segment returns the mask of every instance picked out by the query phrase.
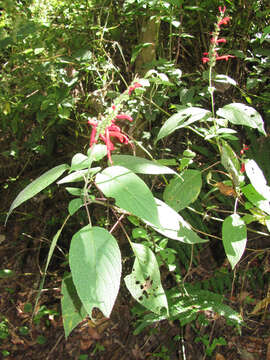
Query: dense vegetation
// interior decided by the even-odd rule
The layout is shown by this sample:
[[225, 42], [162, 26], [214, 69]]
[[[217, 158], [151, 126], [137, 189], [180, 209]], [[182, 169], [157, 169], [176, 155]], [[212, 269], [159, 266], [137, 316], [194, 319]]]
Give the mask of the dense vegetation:
[[[269, 323], [269, 317], [266, 313], [269, 302], [270, 162], [269, 126], [270, 116], [270, 12], [267, 0], [219, 1], [146, 0], [46, 0], [2, 0], [1, 4], [0, 27], [0, 78], [1, 144], [0, 162], [1, 196], [6, 199], [1, 206], [1, 219], [8, 229], [23, 224], [13, 240], [14, 248], [28, 236], [25, 252], [34, 246], [40, 248], [37, 255], [42, 269], [38, 291], [26, 302], [35, 320], [53, 313], [45, 313], [41, 296], [48, 271], [52, 268], [61, 284], [61, 312], [66, 339], [85, 318], [96, 319], [98, 310], [109, 319], [118, 295], [126, 298], [126, 288], [136, 302], [128, 301], [134, 322], [134, 332], [138, 335], [162, 321], [172, 321], [182, 329], [190, 325], [197, 331], [196, 342], [202, 345], [202, 358], [219, 358], [218, 346], [228, 344], [228, 337], [213, 337], [213, 332], [197, 332], [198, 324], [207, 329], [222, 317], [235, 334], [239, 334], [251, 317], [261, 316]], [[11, 354], [4, 342], [10, 335], [7, 317], [0, 307], [0, 342], [3, 357]], [[18, 270], [7, 260], [0, 270], [0, 281], [18, 277]], [[153, 358], [175, 359], [166, 347], [153, 354]], [[186, 359], [185, 345], [182, 341], [182, 359]], [[9, 241], [3, 236], [0, 246]], [[7, 293], [6, 283], [0, 290]]]

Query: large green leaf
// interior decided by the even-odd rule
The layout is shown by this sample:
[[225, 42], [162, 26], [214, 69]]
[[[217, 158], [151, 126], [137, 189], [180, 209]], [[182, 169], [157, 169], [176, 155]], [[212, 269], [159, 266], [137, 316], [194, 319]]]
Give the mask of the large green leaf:
[[72, 238], [69, 255], [69, 260], [73, 281], [80, 299], [89, 316], [91, 317], [93, 308], [96, 307], [100, 309], [106, 317], [110, 316], [113, 306], [119, 290], [121, 273], [121, 254], [116, 240], [106, 229], [97, 227], [91, 227], [88, 225], [78, 231]]
[[176, 174], [175, 171], [166, 166], [156, 163], [156, 162], [139, 157], [127, 155], [113, 155], [112, 158], [114, 165], [119, 165], [124, 167], [134, 172], [134, 173], [149, 174]]
[[249, 184], [241, 188], [241, 190], [247, 199], [253, 204], [261, 210], [265, 212], [269, 215], [270, 215], [270, 206], [269, 201], [264, 198], [260, 193], [258, 193], [252, 184]]
[[210, 111], [197, 107], [188, 107], [179, 111], [168, 119], [166, 121], [161, 128], [159, 132], [157, 137], [156, 142], [161, 139], [170, 134], [176, 130], [180, 128], [186, 127], [195, 122], [201, 120], [205, 117], [211, 115]]
[[159, 220], [161, 225], [161, 229], [148, 222], [145, 222], [149, 225], [156, 231], [168, 238], [189, 244], [193, 244], [200, 243], [208, 241], [203, 239], [202, 239], [193, 231], [188, 223], [173, 209], [170, 206], [158, 199], [155, 199], [157, 205]]
[[62, 164], [53, 168], [46, 172], [27, 186], [21, 191], [12, 203], [6, 218], [6, 223], [8, 219], [8, 218], [13, 210], [24, 202], [35, 196], [37, 194], [43, 190], [51, 184], [61, 176], [65, 170], [66, 170], [70, 167], [66, 164]]
[[240, 103], [232, 103], [225, 106], [217, 110], [217, 115], [224, 118], [233, 124], [238, 125], [242, 125], [257, 129], [264, 135], [266, 134], [264, 127], [264, 123], [262, 118], [260, 114], [253, 108], [244, 104]]
[[168, 185], [167, 185], [163, 194], [164, 201], [173, 208], [177, 212], [183, 209], [196, 200], [201, 190], [202, 184], [201, 173], [197, 170], [186, 170], [180, 177], [176, 177], [172, 179]]
[[65, 336], [67, 338], [71, 332], [87, 315], [87, 313], [80, 300], [73, 282], [71, 274], [69, 274], [63, 278], [61, 290], [62, 294], [61, 302], [62, 314]]
[[258, 193], [262, 195], [266, 200], [270, 201], [270, 188], [267, 184], [267, 182], [262, 171], [255, 161], [250, 159], [245, 161], [245, 170], [248, 177], [251, 183]]
[[242, 256], [245, 250], [247, 239], [247, 231], [246, 226], [244, 222], [239, 215], [235, 213], [227, 217], [224, 221], [222, 227], [222, 240], [226, 255], [233, 269], [237, 264]]
[[132, 247], [136, 257], [131, 274], [125, 277], [125, 283], [132, 296], [140, 303], [148, 309], [155, 313], [161, 313], [168, 314], [168, 305], [166, 296], [161, 283], [159, 268], [155, 255], [150, 248], [141, 244], [132, 243]]
[[226, 141], [222, 140], [221, 143], [222, 143], [221, 152], [221, 163], [228, 172], [232, 177], [233, 182], [235, 186], [239, 186], [239, 185], [244, 179], [244, 177], [240, 170], [240, 164], [236, 154]]
[[158, 216], [157, 207], [153, 196], [150, 190], [144, 182], [135, 174], [131, 171], [121, 166], [112, 166], [107, 168], [96, 176], [96, 182], [101, 191], [108, 197], [115, 197], [116, 205], [125, 210], [143, 219], [152, 223], [156, 226], [160, 227]]

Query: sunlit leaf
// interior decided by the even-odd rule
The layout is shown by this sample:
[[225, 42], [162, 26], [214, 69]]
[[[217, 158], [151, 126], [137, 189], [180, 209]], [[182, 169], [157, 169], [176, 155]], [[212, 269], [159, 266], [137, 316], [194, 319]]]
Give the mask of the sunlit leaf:
[[202, 184], [201, 173], [197, 170], [187, 170], [179, 177], [174, 177], [166, 187], [163, 196], [165, 202], [169, 205], [176, 211], [178, 212], [183, 209], [196, 200], [201, 190]]
[[126, 168], [119, 166], [112, 166], [107, 168], [96, 176], [96, 182], [101, 191], [108, 197], [112, 197], [115, 198], [116, 205], [125, 210], [139, 217], [144, 220], [148, 221], [159, 227], [160, 227], [158, 216], [157, 207], [152, 193], [145, 183], [134, 173]]
[[241, 125], [250, 127], [256, 129], [264, 135], [266, 134], [264, 127], [264, 123], [262, 118], [260, 114], [253, 108], [244, 104], [240, 103], [233, 103], [224, 106], [224, 107], [217, 110], [217, 115], [226, 119], [230, 122], [235, 125]]
[[131, 243], [135, 256], [135, 260], [131, 274], [125, 277], [125, 283], [132, 296], [140, 303], [148, 309], [159, 314], [162, 312], [168, 315], [168, 305], [166, 296], [161, 283], [159, 268], [155, 255], [150, 248], [141, 244]]
[[248, 177], [251, 183], [258, 193], [262, 195], [266, 200], [270, 201], [270, 188], [267, 184], [267, 182], [262, 171], [255, 161], [250, 159], [245, 161], [245, 170]]
[[92, 317], [92, 311], [94, 307], [99, 308], [107, 318], [110, 316], [111, 312], [119, 290], [121, 273], [121, 254], [116, 240], [106, 229], [97, 227], [91, 227], [88, 225], [81, 229], [72, 237], [69, 255], [69, 260], [73, 282], [76, 288], [79, 297], [85, 309], [90, 317]]
[[134, 173], [149, 174], [176, 174], [175, 171], [167, 167], [156, 162], [139, 157], [127, 155], [113, 155], [112, 158], [114, 165], [119, 165], [124, 167], [134, 172]]
[[61, 176], [65, 170], [66, 170], [70, 167], [66, 164], [62, 164], [53, 168], [46, 172], [23, 189], [18, 195], [12, 203], [6, 218], [6, 223], [8, 219], [8, 218], [13, 210], [24, 202], [35, 196], [37, 194], [43, 190], [51, 184]]
[[192, 230], [190, 225], [173, 209], [170, 206], [158, 199], [155, 199], [157, 205], [159, 220], [162, 227], [157, 227], [150, 223], [146, 222], [149, 225], [156, 231], [168, 238], [189, 244], [194, 244], [208, 241], [201, 238]]
[[237, 264], [241, 258], [245, 250], [247, 239], [247, 231], [245, 223], [238, 214], [232, 214], [225, 219], [222, 226], [222, 239], [226, 255], [233, 269], [234, 269]]
[[208, 115], [209, 116], [211, 115], [210, 111], [197, 107], [188, 107], [179, 111], [175, 114], [165, 121], [164, 125], [161, 128], [159, 132], [157, 137], [156, 142], [166, 136], [167, 136], [176, 130], [190, 125], [191, 124], [197, 121], [201, 120]]

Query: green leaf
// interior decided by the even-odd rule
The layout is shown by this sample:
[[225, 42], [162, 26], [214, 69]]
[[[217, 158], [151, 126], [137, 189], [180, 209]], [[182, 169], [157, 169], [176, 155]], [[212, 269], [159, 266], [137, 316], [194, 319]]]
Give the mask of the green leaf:
[[182, 175], [181, 173], [181, 178], [177, 177], [173, 178], [168, 185], [167, 185], [163, 194], [164, 201], [169, 205], [176, 211], [178, 212], [183, 209], [196, 200], [201, 190], [202, 184], [201, 173], [197, 170], [186, 170]]
[[67, 187], [65, 188], [68, 193], [73, 196], [79, 196], [77, 197], [84, 196], [84, 192], [82, 188]]
[[153, 46], [153, 44], [151, 43], [141, 43], [143, 44], [136, 45], [132, 53], [131, 60], [131, 64], [134, 63], [137, 57], [143, 48], [145, 48], [149, 46]]
[[230, 122], [235, 125], [242, 125], [250, 127], [256, 129], [264, 135], [266, 134], [264, 127], [264, 123], [262, 118], [260, 114], [253, 108], [244, 104], [240, 103], [233, 103], [224, 106], [224, 107], [217, 110], [217, 115], [226, 119]]
[[113, 155], [112, 158], [114, 165], [117, 165], [122, 166], [134, 172], [134, 173], [149, 174], [176, 174], [176, 172], [166, 166], [160, 164], [156, 162], [139, 157], [127, 155]]
[[78, 153], [73, 156], [71, 164], [70, 171], [79, 170], [85, 169], [90, 167], [93, 161], [98, 161], [102, 159], [107, 153], [107, 149], [105, 145], [101, 144], [96, 144], [88, 150], [88, 156], [84, 155], [85, 154]]
[[[78, 153], [74, 155], [71, 162], [70, 171], [79, 170], [83, 169], [88, 168], [88, 166], [86, 162], [88, 160], [88, 156], [85, 155], [81, 153]], [[86, 165], [84, 164], [85, 162], [86, 164]]]
[[249, 184], [241, 188], [241, 190], [247, 199], [257, 207], [261, 210], [265, 212], [270, 215], [270, 206], [269, 201], [268, 201], [259, 193], [256, 190], [252, 184]]
[[24, 202], [35, 196], [37, 194], [43, 190], [51, 184], [61, 176], [65, 170], [66, 170], [70, 167], [66, 164], [62, 164], [53, 168], [46, 172], [27, 186], [21, 191], [12, 203], [6, 218], [5, 223], [5, 225], [8, 219], [8, 218], [13, 210]]
[[201, 120], [207, 115], [211, 115], [210, 111], [197, 107], [188, 107], [185, 109], [183, 109], [179, 111], [168, 119], [166, 121], [159, 131], [157, 138], [155, 142], [159, 141], [161, 139], [166, 136], [167, 136], [176, 130], [190, 125], [191, 124], [197, 121]]
[[247, 239], [247, 231], [245, 223], [238, 214], [232, 214], [225, 219], [222, 226], [222, 239], [226, 255], [233, 269], [237, 264], [242, 256], [245, 250]]
[[168, 238], [189, 244], [193, 244], [200, 243], [208, 241], [203, 239], [202, 239], [193, 231], [188, 223], [173, 209], [170, 206], [158, 199], [155, 199], [157, 205], [159, 220], [162, 227], [157, 227], [149, 222], [146, 222], [146, 224], [150, 225], [153, 229]]
[[13, 270], [7, 269], [1, 269], [0, 272], [0, 280], [1, 278], [4, 279], [14, 277], [16, 274]]
[[80, 300], [73, 282], [71, 274], [69, 274], [63, 278], [62, 283], [61, 289], [62, 295], [61, 302], [62, 316], [64, 328], [65, 336], [67, 338], [71, 332], [87, 315], [87, 313]]
[[91, 163], [95, 161], [98, 161], [105, 157], [107, 154], [107, 149], [106, 145], [100, 144], [95, 144], [88, 150], [87, 154]]
[[101, 167], [96, 167], [94, 168], [88, 169], [78, 170], [66, 176], [57, 182], [58, 185], [65, 183], [76, 182], [80, 181], [84, 181], [87, 177], [88, 173], [89, 175], [93, 175], [95, 174], [101, 170]]
[[222, 140], [221, 141], [222, 145], [221, 150], [221, 163], [224, 167], [229, 173], [232, 177], [233, 182], [235, 186], [239, 186], [240, 183], [244, 180], [244, 176], [243, 175], [240, 171], [240, 164], [236, 154], [226, 141]]
[[72, 199], [69, 203], [68, 208], [69, 214], [72, 216], [75, 212], [76, 214], [76, 211], [84, 205], [84, 203], [82, 199], [80, 198], [75, 198], [77, 199]]
[[99, 308], [107, 318], [110, 316], [113, 306], [119, 290], [121, 273], [121, 254], [117, 243], [115, 239], [106, 229], [97, 227], [91, 227], [88, 225], [81, 229], [72, 237], [69, 255], [69, 260], [73, 281], [80, 299], [89, 316], [92, 317], [92, 311], [94, 307]]
[[250, 159], [245, 161], [245, 170], [248, 177], [251, 183], [258, 193], [262, 195], [266, 200], [270, 201], [270, 188], [267, 184], [267, 182], [262, 171], [255, 161]]
[[96, 176], [96, 183], [105, 196], [115, 198], [116, 205], [123, 209], [144, 220], [151, 222], [156, 226], [160, 227], [158, 216], [157, 207], [153, 196], [150, 190], [144, 182], [139, 177], [129, 170], [120, 166], [112, 166], [107, 168]]
[[168, 315], [168, 305], [166, 296], [161, 283], [159, 268], [155, 255], [150, 248], [141, 244], [131, 243], [136, 258], [130, 275], [126, 276], [124, 280], [127, 287], [133, 297], [140, 303], [148, 309], [155, 313], [159, 314], [162, 312]]
[[214, 77], [214, 81], [218, 83], [225, 84], [229, 84], [235, 86], [237, 85], [236, 81], [228, 76], [223, 74], [218, 74]]
[[58, 113], [59, 117], [63, 119], [68, 119], [70, 116], [70, 110], [66, 107], [59, 106]]

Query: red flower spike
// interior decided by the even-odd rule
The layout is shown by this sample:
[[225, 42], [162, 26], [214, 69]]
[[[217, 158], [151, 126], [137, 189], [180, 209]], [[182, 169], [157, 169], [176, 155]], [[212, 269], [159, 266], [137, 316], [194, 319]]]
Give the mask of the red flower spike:
[[218, 8], [220, 13], [223, 14], [224, 14], [226, 10], [226, 6], [223, 6], [223, 10], [220, 5], [219, 8]]
[[[111, 153], [115, 148], [113, 142], [112, 144], [111, 137], [112, 137], [116, 138], [120, 143], [128, 144], [129, 142], [129, 138], [121, 132], [121, 128], [119, 126], [115, 125], [115, 120], [120, 119], [125, 119], [131, 121], [132, 121], [132, 119], [129, 115], [123, 114], [121, 115], [117, 115], [116, 118], [112, 120], [111, 125], [107, 126], [105, 129], [105, 133], [103, 134], [99, 134], [99, 138], [105, 143], [107, 150], [107, 154], [109, 162], [112, 164]], [[95, 143], [97, 142], [95, 138], [96, 138], [97, 129], [98, 123], [97, 121], [92, 119], [88, 119], [88, 123], [92, 126], [92, 130], [90, 140], [90, 147]]]
[[243, 162], [241, 166], [240, 172], [243, 173], [245, 172], [245, 165]]

